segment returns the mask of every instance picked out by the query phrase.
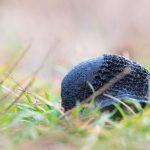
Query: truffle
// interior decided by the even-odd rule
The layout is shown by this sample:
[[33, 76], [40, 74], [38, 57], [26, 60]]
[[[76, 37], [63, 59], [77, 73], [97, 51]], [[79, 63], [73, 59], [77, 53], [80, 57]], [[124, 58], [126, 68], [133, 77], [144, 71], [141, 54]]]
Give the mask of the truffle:
[[[90, 83], [95, 91], [99, 90], [102, 87], [112, 79], [120, 73], [127, 67], [130, 67], [131, 70], [130, 73], [125, 76], [120, 80], [106, 90], [104, 93], [108, 93], [113, 96], [120, 99], [121, 100], [130, 98], [131, 99], [140, 103], [146, 103], [148, 100], [148, 79], [150, 74], [149, 71], [139, 64], [124, 57], [118, 55], [114, 55], [104, 54], [104, 55], [84, 61], [79, 64], [72, 69], [64, 78], [61, 84], [61, 88], [62, 106], [65, 110], [66, 111], [75, 107], [77, 102], [82, 102], [87, 98], [93, 94], [93, 92], [91, 88], [88, 83]], [[116, 102], [114, 100], [109, 98], [102, 94], [95, 98], [95, 102], [96, 101], [100, 108], [104, 108], [108, 106], [112, 105]]]

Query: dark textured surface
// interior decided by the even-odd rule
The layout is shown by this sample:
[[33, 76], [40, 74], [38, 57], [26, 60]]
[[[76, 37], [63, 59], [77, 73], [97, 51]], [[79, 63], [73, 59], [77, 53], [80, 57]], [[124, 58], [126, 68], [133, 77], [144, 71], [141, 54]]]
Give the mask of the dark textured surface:
[[[88, 60], [81, 63], [72, 69], [63, 79], [61, 87], [62, 105], [65, 109], [66, 110], [68, 110], [72, 108], [76, 105], [77, 101], [81, 102], [87, 98], [93, 93], [87, 81], [90, 82], [94, 89], [96, 91], [113, 78], [120, 73], [127, 67], [131, 67], [131, 72], [127, 75], [121, 80], [116, 83], [111, 87], [104, 92], [107, 93], [117, 98], [122, 99], [130, 98], [137, 101], [142, 102], [146, 102], [148, 99], [148, 84], [149, 72], [145, 68], [138, 64], [121, 56], [115, 55], [106, 55], [105, 53], [105, 55]], [[99, 106], [102, 108], [113, 104], [114, 102], [113, 100], [106, 97], [102, 95], [100, 95], [95, 99]]]

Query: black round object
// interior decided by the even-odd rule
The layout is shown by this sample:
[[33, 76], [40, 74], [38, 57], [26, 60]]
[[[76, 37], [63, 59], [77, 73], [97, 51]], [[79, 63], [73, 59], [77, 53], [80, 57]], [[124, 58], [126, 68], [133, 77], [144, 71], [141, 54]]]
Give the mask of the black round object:
[[[150, 74], [149, 71], [142, 66], [124, 57], [116, 55], [112, 55], [104, 54], [102, 56], [87, 60], [82, 62], [73, 68], [64, 78], [62, 82], [61, 88], [62, 106], [65, 110], [66, 111], [72, 108], [77, 105], [76, 104], [77, 102], [81, 102], [83, 101], [91, 95], [93, 94], [93, 92], [91, 88], [88, 83], [89, 82], [96, 92], [99, 89], [120, 73], [127, 67], [131, 67], [131, 72], [122, 79], [106, 90], [105, 93], [108, 93], [113, 96], [120, 99], [125, 99], [129, 98], [141, 103], [146, 103], [148, 99], [148, 79]], [[101, 108], [105, 108], [106, 107], [114, 104], [115, 102], [114, 100], [110, 99], [102, 94], [95, 98], [95, 100]]]

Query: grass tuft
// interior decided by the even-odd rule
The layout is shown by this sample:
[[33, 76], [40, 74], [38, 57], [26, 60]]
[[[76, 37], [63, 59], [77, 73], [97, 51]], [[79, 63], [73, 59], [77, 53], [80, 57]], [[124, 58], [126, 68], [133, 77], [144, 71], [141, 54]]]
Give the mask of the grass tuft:
[[[23, 150], [26, 149], [45, 149], [43, 148], [52, 149], [68, 149], [73, 150], [77, 149], [86, 150], [103, 150], [138, 149], [148, 149], [150, 141], [150, 108], [148, 105], [143, 111], [138, 103], [133, 106], [135, 107], [131, 107], [131, 101], [127, 100], [126, 103], [119, 103], [120, 101], [116, 99], [110, 95], [107, 95], [118, 102], [115, 106], [113, 110], [109, 112], [107, 111], [102, 112], [97, 108], [95, 106], [93, 100], [87, 105], [77, 103], [77, 107], [75, 108], [67, 114], [64, 113], [61, 107], [61, 102], [59, 93], [55, 93], [45, 84], [40, 82], [35, 78], [35, 74], [23, 82], [18, 81], [10, 74], [5, 77], [0, 86], [0, 149], [6, 150], [19, 149]], [[35, 82], [37, 83], [39, 88], [32, 86]], [[118, 119], [118, 113], [121, 116]], [[43, 61], [41, 67], [43, 65], [45, 61]], [[12, 72], [15, 67], [13, 67]], [[93, 99], [93, 96], [90, 98]]]

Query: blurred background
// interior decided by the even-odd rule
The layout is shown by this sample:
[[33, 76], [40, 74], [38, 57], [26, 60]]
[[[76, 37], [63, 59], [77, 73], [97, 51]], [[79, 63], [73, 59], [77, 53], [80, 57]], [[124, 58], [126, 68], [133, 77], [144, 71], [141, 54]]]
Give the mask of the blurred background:
[[101, 55], [104, 53], [115, 53], [127, 56], [128, 57], [139, 62], [144, 65], [150, 64], [149, 58], [150, 50], [150, 1], [146, 0], [102, 0], [51, 0], [1, 0], [0, 3], [0, 66], [4, 64], [8, 64], [16, 59], [21, 52], [28, 47], [29, 48], [28, 52], [17, 67], [17, 71], [23, 74], [31, 73], [38, 68], [48, 51], [50, 49], [50, 54], [45, 65], [39, 74], [39, 78], [46, 81], [54, 86], [59, 86], [63, 77], [70, 68], [81, 61], [88, 58]]

